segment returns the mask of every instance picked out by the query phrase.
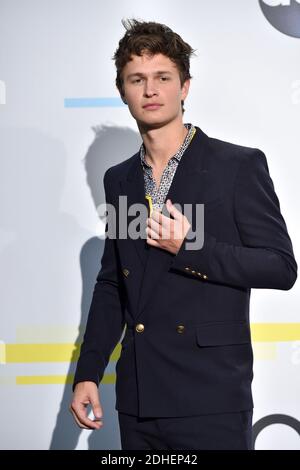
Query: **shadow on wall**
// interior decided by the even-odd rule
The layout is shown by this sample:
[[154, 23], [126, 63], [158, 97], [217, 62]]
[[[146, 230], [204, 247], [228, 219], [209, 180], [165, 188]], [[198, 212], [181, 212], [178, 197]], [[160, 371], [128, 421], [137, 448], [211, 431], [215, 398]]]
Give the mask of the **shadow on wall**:
[[[101, 404], [103, 409], [104, 425], [102, 429], [97, 431], [81, 430], [75, 423], [69, 411], [69, 407], [72, 396], [71, 385], [66, 385], [64, 391], [50, 445], [50, 449], [75, 449], [82, 431], [89, 433], [88, 444], [90, 450], [120, 449], [120, 441], [117, 414], [115, 407], [115, 384], [100, 384], [99, 388]], [[103, 177], [106, 170], [110, 167], [127, 159], [137, 152], [142, 140], [138, 133], [128, 128], [106, 126], [94, 127], [95, 137], [84, 159], [84, 163], [86, 174], [86, 180], [90, 190], [95, 210], [99, 204], [105, 202], [103, 183]], [[82, 282], [81, 319], [77, 343], [81, 343], [84, 332], [93, 291], [97, 275], [101, 267], [101, 259], [104, 247], [104, 240], [94, 236], [83, 245], [80, 255], [80, 262]], [[74, 373], [75, 365], [75, 350], [68, 374]], [[110, 363], [107, 369], [113, 367]], [[114, 366], [111, 372], [115, 372]]]

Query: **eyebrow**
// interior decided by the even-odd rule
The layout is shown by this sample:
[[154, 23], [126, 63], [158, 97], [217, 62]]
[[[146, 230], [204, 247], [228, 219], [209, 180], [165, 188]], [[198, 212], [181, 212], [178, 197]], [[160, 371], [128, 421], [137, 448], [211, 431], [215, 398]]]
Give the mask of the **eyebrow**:
[[[128, 78], [132, 78], [130, 77], [136, 76], [143, 77], [144, 75], [143, 73], [137, 72], [135, 73], [130, 74], [126, 77]], [[157, 71], [153, 73], [155, 74], [154, 75], [168, 74], [172, 74], [172, 72], [170, 71]]]

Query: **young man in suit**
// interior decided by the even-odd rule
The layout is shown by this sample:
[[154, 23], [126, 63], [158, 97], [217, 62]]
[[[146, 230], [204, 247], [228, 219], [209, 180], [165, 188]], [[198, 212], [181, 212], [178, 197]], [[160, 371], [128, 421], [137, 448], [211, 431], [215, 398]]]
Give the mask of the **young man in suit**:
[[[107, 237], [90, 309], [86, 330], [73, 386], [74, 394], [70, 409], [78, 425], [86, 429], [101, 429], [103, 413], [97, 389], [110, 357], [126, 326], [121, 355], [116, 366], [116, 405], [120, 426], [122, 449], [252, 449], [252, 412], [253, 406], [251, 387], [253, 358], [249, 322], [249, 304], [251, 288], [291, 289], [297, 277], [297, 268], [292, 246], [269, 172], [265, 154], [259, 149], [240, 146], [209, 137], [199, 127], [183, 122], [184, 103], [190, 87], [189, 60], [193, 50], [181, 37], [163, 24], [133, 20], [124, 25], [127, 30], [114, 56], [117, 70], [116, 83], [121, 96], [137, 123], [143, 142], [138, 152], [129, 159], [108, 169], [104, 177], [106, 202], [115, 208], [119, 220], [119, 196], [127, 196], [127, 205], [151, 201], [150, 213], [142, 218], [141, 228], [146, 237]], [[186, 204], [192, 206], [194, 216], [196, 205], [204, 206], [204, 227], [202, 243], [189, 247], [187, 242], [197, 230], [197, 225], [180, 210]], [[87, 418], [86, 407], [90, 403], [96, 420]]]

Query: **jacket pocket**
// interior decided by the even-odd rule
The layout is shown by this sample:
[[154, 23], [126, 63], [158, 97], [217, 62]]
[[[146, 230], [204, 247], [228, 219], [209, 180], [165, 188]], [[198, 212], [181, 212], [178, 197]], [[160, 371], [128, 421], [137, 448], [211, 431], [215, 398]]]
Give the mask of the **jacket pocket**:
[[196, 338], [198, 346], [214, 346], [231, 345], [251, 343], [251, 338], [250, 327], [247, 322], [241, 322], [237, 321], [235, 322], [216, 322], [199, 325], [196, 325]]

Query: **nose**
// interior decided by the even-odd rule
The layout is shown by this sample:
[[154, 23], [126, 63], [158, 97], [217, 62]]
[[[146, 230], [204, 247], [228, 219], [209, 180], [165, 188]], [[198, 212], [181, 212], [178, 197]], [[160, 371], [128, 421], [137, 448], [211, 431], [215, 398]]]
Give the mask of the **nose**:
[[150, 97], [157, 93], [157, 88], [153, 80], [145, 80], [144, 92], [145, 96]]

